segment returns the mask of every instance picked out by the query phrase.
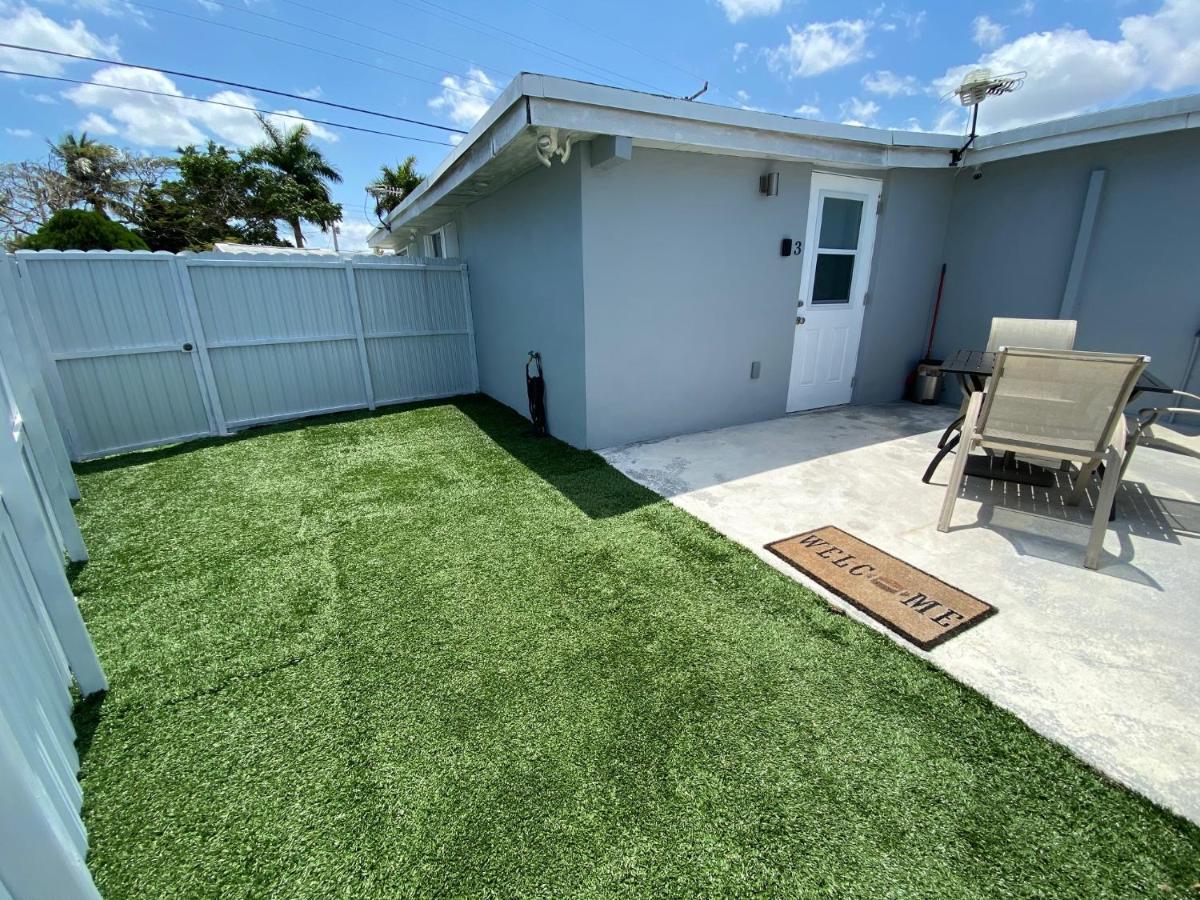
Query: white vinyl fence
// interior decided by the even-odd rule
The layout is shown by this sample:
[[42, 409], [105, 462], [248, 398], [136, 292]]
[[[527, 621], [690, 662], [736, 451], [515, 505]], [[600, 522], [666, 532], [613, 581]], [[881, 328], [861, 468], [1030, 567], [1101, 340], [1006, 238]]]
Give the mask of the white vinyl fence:
[[64, 571], [64, 554], [79, 561], [88, 558], [69, 501], [79, 496], [30, 334], [30, 324], [16, 301], [20, 285], [11, 259], [0, 252], [0, 405], [7, 419], [0, 440], [0, 898], [68, 898], [99, 897], [85, 864], [87, 837], [80, 815], [82, 801], [72, 720], [72, 682], [84, 696], [107, 689], [107, 683]]
[[467, 271], [461, 261], [389, 257], [307, 257], [129, 252], [25, 251], [16, 253], [23, 303], [43, 357], [42, 365], [73, 459], [90, 458], [234, 430], [256, 424], [353, 409], [475, 392], [478, 388]]

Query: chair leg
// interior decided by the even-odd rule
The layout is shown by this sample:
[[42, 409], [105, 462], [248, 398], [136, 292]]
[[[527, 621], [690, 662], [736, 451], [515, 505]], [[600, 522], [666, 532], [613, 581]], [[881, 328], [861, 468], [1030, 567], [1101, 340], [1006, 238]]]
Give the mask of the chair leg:
[[960, 441], [960, 435], [955, 435], [945, 446], [941, 447], [930, 463], [922, 477], [922, 482], [928, 484], [941, 462], [949, 453], [953, 451]]
[[1097, 502], [1084, 563], [1085, 567], [1092, 569], [1098, 568], [1103, 541], [1109, 522], [1109, 513], [1112, 507], [1120, 481], [1121, 461], [1117, 453], [1110, 448], [1105, 459], [1105, 470]]
[[937, 445], [939, 449], [943, 449], [956, 431], [960, 430], [965, 417], [966, 416], [960, 415], [946, 428]]
[[948, 532], [959, 490], [965, 477], [965, 470], [974, 438], [977, 420], [981, 403], [979, 393], [972, 396], [966, 412], [957, 451], [944, 498], [937, 529], [942, 532]]
[[1073, 506], [1079, 505], [1082, 500], [1091, 481], [1092, 476], [1100, 462], [1099, 460], [1092, 460], [1081, 464], [1079, 473], [1076, 479], [1075, 487], [1067, 500], [1067, 504]]

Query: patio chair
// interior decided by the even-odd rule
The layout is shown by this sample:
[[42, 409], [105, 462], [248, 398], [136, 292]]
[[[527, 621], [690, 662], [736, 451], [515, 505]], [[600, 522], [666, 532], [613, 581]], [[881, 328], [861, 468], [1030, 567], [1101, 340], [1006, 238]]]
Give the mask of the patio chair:
[[[993, 317], [985, 352], [993, 353], [1004, 347], [1027, 347], [1054, 350], [1074, 350], [1077, 321], [1071, 320]], [[961, 426], [961, 417], [965, 415], [969, 395], [964, 395], [960, 405], [959, 418], [947, 428], [938, 444], [939, 448], [943, 447], [952, 433]]]
[[1127, 453], [1125, 407], [1148, 358], [1132, 355], [1001, 347], [987, 392], [972, 393], [962, 428], [962, 436], [946, 492], [937, 529], [948, 532], [970, 452], [977, 449], [1079, 463], [1080, 471], [1069, 501], [1073, 506], [1082, 500], [1093, 473], [1103, 464], [1104, 474], [1094, 513], [1084, 566], [1097, 569], [1104, 535]]
[[[1200, 434], [1188, 434], [1172, 428], [1158, 421], [1163, 415], [1172, 414], [1172, 422], [1179, 413], [1200, 418], [1200, 409], [1180, 406], [1141, 409], [1131, 421], [1122, 472], [1122, 478], [1137, 445], [1148, 446], [1200, 459]], [[1181, 390], [1173, 390], [1173, 396], [1200, 402], [1200, 396]]]
[[[1028, 347], [1052, 350], [1073, 350], [1077, 328], [1077, 320], [993, 317], [985, 351], [996, 352], [1001, 346], [1016, 347]], [[960, 430], [965, 416], [970, 395], [964, 393], [958, 415], [942, 434], [937, 445], [939, 450], [944, 449], [953, 435]], [[929, 466], [922, 479], [925, 483], [929, 482], [945, 454], [939, 454]]]

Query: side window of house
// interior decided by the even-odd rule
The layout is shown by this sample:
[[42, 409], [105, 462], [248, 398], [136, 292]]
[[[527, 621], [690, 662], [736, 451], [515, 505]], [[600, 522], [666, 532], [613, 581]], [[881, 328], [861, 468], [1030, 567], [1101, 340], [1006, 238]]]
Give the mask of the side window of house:
[[443, 235], [441, 229], [437, 231], [433, 232], [426, 237], [426, 244], [427, 256], [434, 258], [444, 258]]

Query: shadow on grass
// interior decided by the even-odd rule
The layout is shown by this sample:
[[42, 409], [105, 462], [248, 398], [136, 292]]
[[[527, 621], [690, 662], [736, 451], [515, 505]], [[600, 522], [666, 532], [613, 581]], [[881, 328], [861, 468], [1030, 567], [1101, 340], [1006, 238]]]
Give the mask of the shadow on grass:
[[574, 448], [554, 437], [534, 435], [528, 420], [491, 398], [477, 395], [458, 399], [451, 402], [498, 446], [554, 488], [588, 517], [598, 519], [624, 514], [661, 501], [660, 496], [626, 477], [594, 452]]
[[231, 435], [209, 437], [80, 462], [73, 463], [74, 472], [81, 475], [115, 470], [142, 465], [213, 447], [222, 446], [271, 434], [294, 432], [315, 426], [371, 419], [412, 410], [437, 406], [454, 405], [461, 400], [477, 398], [484, 400], [482, 394], [466, 398], [436, 399], [385, 406], [372, 411], [364, 409], [309, 417], [248, 427]]
[[84, 698], [78, 699], [72, 711], [72, 719], [76, 735], [75, 745], [81, 763], [87, 756], [102, 718], [102, 707], [107, 695], [107, 691], [102, 691]]
[[597, 519], [620, 515], [661, 501], [659, 495], [632, 481], [612, 467], [600, 456], [590, 451], [576, 449], [555, 438], [534, 436], [529, 422], [513, 410], [482, 394], [386, 406], [373, 411], [359, 410], [305, 418], [252, 427], [228, 436], [211, 437], [78, 463], [73, 468], [82, 475], [143, 465], [206, 449], [273, 434], [292, 432], [316, 426], [370, 419], [438, 406], [455, 408], [470, 420], [496, 444], [558, 491], [588, 517]]

